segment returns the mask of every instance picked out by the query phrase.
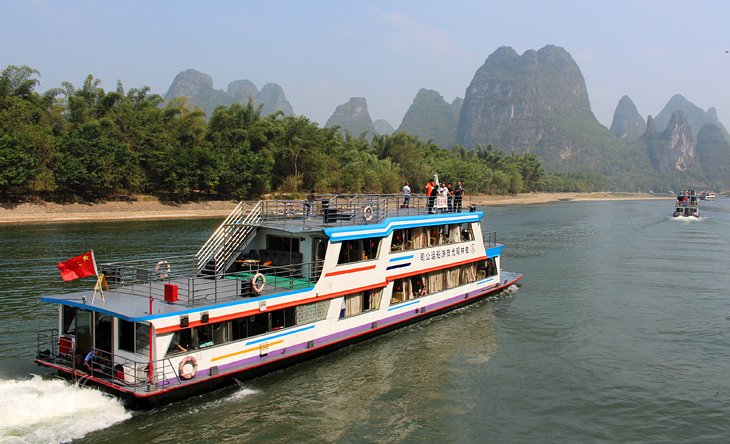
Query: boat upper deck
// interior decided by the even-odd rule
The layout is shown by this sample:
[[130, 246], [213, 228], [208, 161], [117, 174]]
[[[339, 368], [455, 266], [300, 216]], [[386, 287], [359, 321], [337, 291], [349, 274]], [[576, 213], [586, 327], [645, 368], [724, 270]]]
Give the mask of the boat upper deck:
[[469, 198], [465, 199], [458, 208], [453, 207], [449, 210], [448, 201], [424, 196], [411, 196], [407, 207], [403, 205], [403, 197], [398, 195], [364, 194], [352, 195], [319, 195], [316, 200], [310, 203], [305, 200], [276, 200], [244, 201], [239, 204], [222, 226], [231, 226], [243, 223], [259, 226], [279, 229], [290, 232], [304, 232], [319, 231], [327, 227], [368, 225], [381, 222], [386, 218], [455, 212], [468, 212], [472, 206]]

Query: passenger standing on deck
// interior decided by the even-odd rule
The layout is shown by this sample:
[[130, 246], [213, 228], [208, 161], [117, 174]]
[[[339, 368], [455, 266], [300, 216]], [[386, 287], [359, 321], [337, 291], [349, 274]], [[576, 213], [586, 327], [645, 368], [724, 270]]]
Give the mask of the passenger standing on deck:
[[437, 194], [440, 198], [437, 202], [437, 207], [441, 213], [445, 213], [447, 210], [448, 194], [448, 190], [445, 183], [443, 181], [438, 188]]
[[453, 192], [454, 198], [454, 211], [456, 212], [461, 212], [463, 193], [464, 195], [464, 190], [461, 181], [457, 181], [457, 185]]
[[411, 190], [408, 182], [405, 182], [405, 183], [402, 190], [403, 190], [403, 194], [404, 200], [403, 204], [400, 208], [409, 208], [409, 205]]
[[98, 358], [96, 354], [96, 349], [91, 349], [93, 350], [89, 351], [84, 360], [84, 365], [87, 369], [89, 373], [93, 375], [94, 369], [96, 367], [98, 367]]
[[309, 219], [311, 214], [315, 211], [313, 207], [315, 203], [316, 196], [315, 195], [315, 191], [316, 190], [312, 189], [307, 197], [306, 201], [305, 202], [305, 216], [308, 220]]
[[453, 188], [452, 183], [448, 183], [446, 189], [447, 187], [448, 195], [448, 201], [447, 205], [448, 209], [448, 213], [453, 212], [453, 197], [454, 199], [453, 192]]
[[433, 209], [435, 198], [434, 189], [436, 189], [435, 184], [433, 179], [430, 179], [427, 184], [425, 188], [426, 188], [427, 204], [428, 213], [433, 213]]

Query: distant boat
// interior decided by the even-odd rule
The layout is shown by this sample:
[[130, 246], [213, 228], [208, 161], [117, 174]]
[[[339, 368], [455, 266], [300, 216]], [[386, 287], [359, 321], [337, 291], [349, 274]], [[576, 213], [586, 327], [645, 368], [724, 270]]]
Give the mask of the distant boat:
[[675, 210], [672, 217], [692, 217], [699, 218], [699, 213], [698, 209], [699, 205], [699, 197], [694, 190], [683, 190], [678, 193], [675, 203]]
[[716, 196], [714, 192], [706, 192], [701, 196], [702, 200], [715, 200], [716, 198]]

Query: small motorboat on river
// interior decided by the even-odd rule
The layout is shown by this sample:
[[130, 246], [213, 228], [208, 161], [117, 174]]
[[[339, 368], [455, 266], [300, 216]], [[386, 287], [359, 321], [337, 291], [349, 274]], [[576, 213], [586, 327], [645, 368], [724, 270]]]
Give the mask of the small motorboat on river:
[[133, 408], [152, 407], [276, 369], [497, 294], [516, 284], [524, 275], [501, 270], [502, 245], [497, 242], [495, 232], [482, 232], [483, 212], [470, 205], [465, 211], [433, 213], [433, 198], [411, 196], [410, 205], [402, 205], [396, 195], [332, 195], [312, 201], [270, 200], [240, 203], [195, 255], [100, 264], [96, 289], [104, 292], [88, 290], [57, 296], [43, 296], [41, 301], [58, 305], [58, 326], [38, 333], [37, 364], [52, 368], [68, 379], [96, 386], [125, 400]]
[[694, 190], [682, 190], [677, 196], [675, 203], [675, 210], [672, 217], [692, 217], [699, 218], [699, 197]]

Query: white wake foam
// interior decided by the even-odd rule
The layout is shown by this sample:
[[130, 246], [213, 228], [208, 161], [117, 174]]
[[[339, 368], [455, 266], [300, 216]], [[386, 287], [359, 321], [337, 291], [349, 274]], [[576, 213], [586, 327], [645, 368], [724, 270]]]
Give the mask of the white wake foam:
[[74, 386], [62, 380], [44, 380], [39, 375], [27, 380], [0, 380], [0, 443], [45, 443], [66, 442], [80, 438], [93, 431], [105, 428], [131, 417], [118, 400], [105, 395], [98, 390]]

